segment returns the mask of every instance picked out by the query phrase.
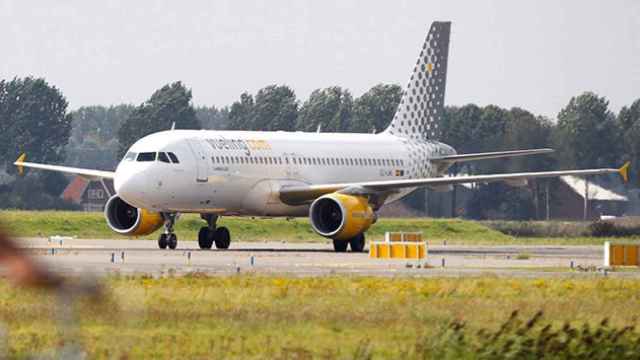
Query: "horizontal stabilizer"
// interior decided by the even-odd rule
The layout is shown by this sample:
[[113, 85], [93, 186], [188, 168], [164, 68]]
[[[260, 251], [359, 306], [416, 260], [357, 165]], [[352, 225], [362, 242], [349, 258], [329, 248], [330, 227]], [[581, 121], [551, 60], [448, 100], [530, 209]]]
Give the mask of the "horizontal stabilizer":
[[483, 153], [461, 154], [438, 157], [430, 160], [437, 163], [439, 162], [452, 164], [452, 163], [487, 159], [504, 158], [522, 156], [546, 154], [555, 151], [552, 149], [544, 148], [542, 149], [514, 150], [509, 151], [491, 152]]

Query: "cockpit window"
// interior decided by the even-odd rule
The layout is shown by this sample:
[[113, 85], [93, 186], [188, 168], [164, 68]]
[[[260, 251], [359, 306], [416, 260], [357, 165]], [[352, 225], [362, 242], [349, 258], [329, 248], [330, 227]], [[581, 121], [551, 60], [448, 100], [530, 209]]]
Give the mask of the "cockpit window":
[[169, 158], [165, 152], [161, 152], [159, 153], [158, 154], [158, 160], [162, 162], [169, 163], [171, 163], [170, 162]]
[[178, 164], [179, 162], [178, 157], [172, 152], [171, 152], [167, 153], [167, 154], [173, 163]]
[[136, 153], [134, 152], [127, 152], [123, 160], [130, 161], [134, 161], [136, 157]]
[[155, 161], [156, 159], [156, 154], [158, 153], [152, 152], [141, 152], [143, 153], [139, 153], [137, 159], [138, 162], [148, 162]]

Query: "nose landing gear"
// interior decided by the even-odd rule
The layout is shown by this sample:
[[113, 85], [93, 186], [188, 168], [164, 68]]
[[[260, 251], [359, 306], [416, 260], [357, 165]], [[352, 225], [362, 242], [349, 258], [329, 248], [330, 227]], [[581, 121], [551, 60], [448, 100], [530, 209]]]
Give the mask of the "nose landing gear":
[[171, 214], [165, 213], [167, 214], [162, 213], [165, 220], [165, 224], [164, 225], [165, 229], [163, 234], [161, 234], [158, 240], [158, 245], [160, 249], [165, 249], [168, 247], [173, 250], [177, 248], [177, 237], [174, 232], [174, 226], [176, 219], [176, 214]]
[[198, 235], [198, 244], [201, 249], [211, 249], [214, 243], [218, 249], [228, 249], [230, 245], [230, 235], [229, 230], [225, 227], [216, 227], [218, 216], [211, 214], [201, 214], [201, 218], [207, 221], [208, 226], [201, 228]]

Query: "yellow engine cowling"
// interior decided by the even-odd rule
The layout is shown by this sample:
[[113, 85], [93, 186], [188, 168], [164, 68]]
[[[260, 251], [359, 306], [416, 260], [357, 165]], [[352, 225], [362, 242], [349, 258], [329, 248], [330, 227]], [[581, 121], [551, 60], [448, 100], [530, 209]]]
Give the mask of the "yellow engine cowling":
[[164, 223], [164, 219], [160, 213], [150, 211], [146, 209], [139, 209], [130, 205], [116, 195], [110, 198], [105, 206], [104, 214], [110, 228], [114, 231], [122, 235], [133, 236], [144, 236], [152, 233], [161, 227]]
[[365, 231], [375, 222], [375, 214], [370, 206], [366, 197], [332, 193], [320, 197], [312, 203], [309, 214], [312, 227], [319, 235], [338, 240], [348, 240]]

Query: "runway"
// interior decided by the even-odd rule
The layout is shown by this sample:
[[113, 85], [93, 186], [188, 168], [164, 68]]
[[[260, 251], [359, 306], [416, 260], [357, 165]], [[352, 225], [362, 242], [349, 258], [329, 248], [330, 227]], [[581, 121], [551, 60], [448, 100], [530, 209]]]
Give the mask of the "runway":
[[[367, 253], [335, 253], [330, 243], [238, 242], [232, 244], [230, 250], [200, 250], [194, 241], [181, 241], [177, 250], [159, 250], [155, 241], [143, 240], [64, 240], [62, 244], [41, 239], [22, 239], [21, 243], [35, 258], [58, 272], [66, 274], [90, 274], [98, 276], [112, 274], [146, 274], [154, 276], [200, 273], [219, 275], [254, 273], [259, 274], [284, 274], [296, 276], [309, 276], [339, 274], [382, 276], [462, 276], [483, 275], [536, 277], [541, 276], [603, 276], [603, 272], [598, 269], [603, 264], [603, 251], [601, 246], [429, 246], [427, 259], [421, 261], [411, 260], [384, 260], [370, 259]], [[608, 276], [639, 276], [640, 272], [626, 271], [622, 272], [610, 272]]]

